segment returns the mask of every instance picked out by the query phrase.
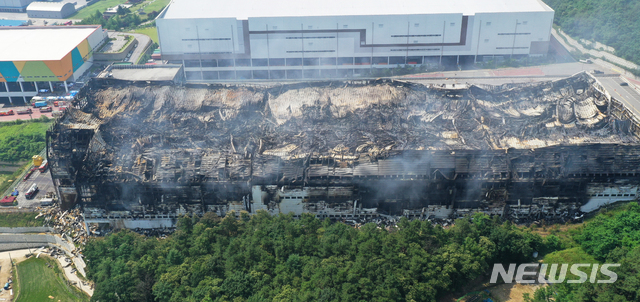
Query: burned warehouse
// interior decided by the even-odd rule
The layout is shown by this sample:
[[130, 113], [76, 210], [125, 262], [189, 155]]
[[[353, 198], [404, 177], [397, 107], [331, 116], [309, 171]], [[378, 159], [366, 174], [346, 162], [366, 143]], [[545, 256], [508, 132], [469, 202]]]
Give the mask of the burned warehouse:
[[94, 79], [81, 93], [81, 99], [47, 131], [47, 151], [51, 172], [64, 209], [82, 204], [87, 222], [125, 221], [125, 227], [163, 226], [182, 213], [202, 213], [212, 211], [222, 215], [232, 210], [254, 213], [262, 209], [272, 213], [312, 213], [317, 216], [341, 219], [399, 215], [420, 219], [455, 217], [476, 211], [519, 221], [566, 220], [581, 212], [589, 212], [614, 201], [635, 199], [640, 181], [640, 143], [636, 118], [621, 104], [605, 92], [595, 78], [583, 73], [562, 80], [506, 86], [426, 85], [388, 80], [256, 85], [185, 86], [121, 83], [111, 86]]

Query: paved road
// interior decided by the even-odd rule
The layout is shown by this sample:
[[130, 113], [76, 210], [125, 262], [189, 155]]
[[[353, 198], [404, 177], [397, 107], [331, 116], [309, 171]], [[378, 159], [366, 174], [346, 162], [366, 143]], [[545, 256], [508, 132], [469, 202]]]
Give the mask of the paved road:
[[[608, 60], [631, 69], [635, 69], [638, 68], [638, 65], [623, 59], [612, 54], [607, 52], [590, 49], [586, 49], [578, 42], [570, 37], [566, 33], [557, 33], [556, 29], [552, 29], [552, 36], [553, 34], [562, 45], [570, 51], [576, 48], [583, 53], [588, 53], [595, 57], [604, 57]], [[564, 36], [571, 45], [568, 45], [560, 35], [561, 34]]]
[[567, 77], [579, 72], [602, 68], [596, 68], [591, 64], [586, 64], [575, 62], [570, 63], [554, 64], [549, 65], [518, 68], [484, 69], [476, 70], [451, 71], [427, 73], [413, 75], [401, 76], [403, 80], [413, 81], [423, 83], [455, 84], [464, 83], [480, 84], [499, 85], [507, 83], [524, 83], [531, 82], [548, 81]]
[[[136, 38], [138, 42], [138, 46], [137, 47], [133, 49], [133, 52], [129, 60], [129, 61], [134, 63], [135, 64], [146, 49], [149, 44], [151, 44], [151, 39], [146, 35], [142, 34], [130, 33], [126, 33], [132, 35]], [[142, 65], [146, 62], [141, 62]]]
[[640, 119], [640, 94], [631, 86], [620, 86], [620, 84], [625, 82], [619, 77], [598, 77], [598, 79], [613, 98], [620, 100], [628, 109]]
[[[43, 173], [37, 171], [33, 172], [33, 173], [27, 181], [21, 179], [19, 184], [16, 186], [19, 192], [18, 201], [18, 206], [23, 208], [28, 207], [36, 207], [41, 205], [39, 200], [45, 196], [47, 192], [55, 192], [49, 169]], [[26, 192], [34, 183], [38, 185], [39, 191], [33, 199], [26, 199], [25, 194]]]
[[[50, 118], [52, 118], [52, 112], [48, 113], [41, 113], [40, 114], [39, 109], [35, 109], [30, 106], [25, 106], [21, 107], [6, 107], [0, 108], [0, 112], [1, 111], [13, 110], [14, 112], [14, 115], [6, 116], [0, 116], [0, 122], [3, 122], [17, 120], [19, 119], [24, 120], [36, 119], [44, 115]], [[25, 109], [26, 108], [31, 108], [33, 113], [32, 114], [20, 115], [15, 114], [17, 110]], [[58, 111], [58, 107], [54, 107], [54, 111]]]

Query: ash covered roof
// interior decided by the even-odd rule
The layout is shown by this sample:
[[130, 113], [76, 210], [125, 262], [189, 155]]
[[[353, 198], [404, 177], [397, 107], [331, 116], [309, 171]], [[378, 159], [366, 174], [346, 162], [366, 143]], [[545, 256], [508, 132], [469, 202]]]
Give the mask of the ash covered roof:
[[[139, 144], [141, 148], [204, 149], [241, 154], [264, 154], [292, 158], [302, 158], [311, 154], [340, 154], [352, 156], [392, 150], [466, 150], [533, 149], [551, 146], [596, 143], [640, 143], [635, 136], [611, 124], [622, 122], [606, 113], [608, 99], [591, 85], [592, 79], [583, 74], [572, 78], [499, 91], [500, 87], [457, 89], [389, 81], [379, 81], [366, 84], [352, 84], [341, 82], [287, 85], [267, 88], [238, 86], [210, 88], [191, 88], [167, 86], [144, 86], [108, 87], [91, 93], [92, 104], [85, 109], [103, 124], [102, 137], [119, 137], [113, 142], [126, 146]], [[150, 143], [139, 143], [141, 138]]]

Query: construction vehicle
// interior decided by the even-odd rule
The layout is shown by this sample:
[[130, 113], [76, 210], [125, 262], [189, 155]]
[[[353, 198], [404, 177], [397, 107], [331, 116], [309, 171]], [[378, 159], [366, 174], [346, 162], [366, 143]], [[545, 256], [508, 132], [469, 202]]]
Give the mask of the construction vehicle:
[[34, 155], [32, 158], [34, 167], [35, 166], [38, 167], [42, 165], [44, 158], [39, 155]]
[[46, 106], [48, 107], [43, 107], [39, 109], [40, 113], [52, 112], [53, 110], [54, 109], [50, 106]]

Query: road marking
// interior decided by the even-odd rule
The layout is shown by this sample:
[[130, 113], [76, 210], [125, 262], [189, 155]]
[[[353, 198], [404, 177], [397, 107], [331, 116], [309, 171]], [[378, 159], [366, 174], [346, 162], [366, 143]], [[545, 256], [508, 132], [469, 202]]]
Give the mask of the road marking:
[[610, 68], [615, 72], [619, 73], [623, 73], [623, 71], [619, 70], [616, 68], [612, 68], [614, 67]]

